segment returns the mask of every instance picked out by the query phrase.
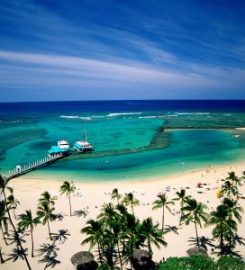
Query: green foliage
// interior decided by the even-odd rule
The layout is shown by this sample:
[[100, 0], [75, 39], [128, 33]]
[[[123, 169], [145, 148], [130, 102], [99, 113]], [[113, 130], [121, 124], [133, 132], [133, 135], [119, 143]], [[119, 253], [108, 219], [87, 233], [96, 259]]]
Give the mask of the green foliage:
[[62, 194], [66, 194], [67, 198], [68, 196], [69, 204], [69, 213], [71, 217], [72, 215], [71, 198], [71, 194], [75, 192], [76, 188], [72, 181], [71, 182], [65, 181], [64, 181], [60, 188], [60, 193]]
[[237, 256], [237, 252], [235, 250], [237, 244], [244, 245], [242, 238], [237, 235], [237, 221], [241, 223], [242, 217], [241, 218], [242, 208], [238, 205], [237, 201], [231, 200], [227, 198], [224, 198], [223, 203], [216, 208], [216, 211], [212, 211], [210, 214], [209, 224], [214, 225], [212, 232], [213, 238], [218, 240], [218, 245], [215, 247], [218, 251], [218, 255], [221, 256], [232, 255]]
[[122, 202], [125, 206], [129, 206], [131, 207], [132, 215], [134, 212], [134, 206], [138, 206], [140, 203], [140, 201], [134, 197], [133, 193], [127, 193], [123, 199]]
[[[80, 231], [86, 235], [86, 237], [81, 244], [90, 244], [90, 249], [95, 247], [99, 257], [100, 269], [107, 269], [106, 266], [110, 269], [115, 269], [120, 265], [119, 269], [123, 269], [123, 265], [127, 264], [132, 255], [134, 249], [138, 249], [143, 247], [147, 247], [150, 255], [152, 255], [152, 245], [153, 245], [159, 248], [167, 244], [163, 238], [163, 233], [153, 221], [150, 217], [141, 222], [133, 213], [129, 213], [126, 205], [130, 206], [138, 204], [140, 202], [134, 198], [132, 193], [128, 193], [124, 199], [124, 205], [118, 203], [116, 207], [111, 203], [104, 203], [96, 220], [89, 220], [86, 226]], [[113, 193], [118, 193], [118, 190]]]
[[212, 259], [207, 256], [197, 255], [193, 255], [195, 256], [187, 257], [179, 257], [181, 258], [175, 257], [171, 257], [167, 259], [165, 263], [160, 264], [159, 269], [160, 270], [218, 270], [215, 263]]
[[74, 193], [76, 189], [75, 184], [74, 186], [73, 182], [64, 181], [60, 188], [60, 193], [62, 194], [66, 194], [68, 196], [72, 193]]
[[171, 209], [170, 209], [169, 205], [173, 205], [175, 203], [171, 200], [168, 200], [168, 199], [165, 193], [161, 193], [157, 195], [158, 199], [153, 202], [153, 208], [151, 209], [157, 209], [162, 208], [162, 232], [164, 229], [164, 221], [165, 217], [163, 216], [165, 216], [164, 212], [165, 208], [171, 213]]
[[202, 227], [202, 222], [206, 223], [208, 219], [208, 215], [206, 212], [207, 206], [204, 204], [200, 202], [198, 202], [194, 199], [192, 198], [188, 198], [184, 203], [184, 205], [182, 209], [183, 215], [182, 214], [182, 219], [185, 223], [187, 225], [191, 224], [189, 223], [194, 223], [195, 226], [196, 240], [198, 248], [200, 246], [199, 242], [199, 238], [197, 229], [197, 225], [200, 225], [198, 226]]
[[43, 225], [47, 224], [50, 238], [51, 239], [50, 223], [49, 225], [49, 223], [57, 219], [57, 214], [54, 213], [55, 209], [54, 204], [55, 204], [54, 200], [49, 193], [47, 191], [42, 194], [40, 200], [39, 198], [39, 203], [37, 211], [37, 215], [39, 220], [43, 222], [42, 223]]
[[185, 257], [171, 257], [169, 258], [164, 262], [160, 264], [158, 270], [244, 270], [245, 268], [245, 262], [238, 258], [226, 256], [222, 257], [216, 262], [214, 260], [207, 256], [199, 255], [193, 255], [195, 256]]
[[225, 257], [221, 257], [217, 262], [218, 269], [227, 270], [244, 270], [245, 268], [245, 262], [238, 258], [227, 256], [223, 256]]

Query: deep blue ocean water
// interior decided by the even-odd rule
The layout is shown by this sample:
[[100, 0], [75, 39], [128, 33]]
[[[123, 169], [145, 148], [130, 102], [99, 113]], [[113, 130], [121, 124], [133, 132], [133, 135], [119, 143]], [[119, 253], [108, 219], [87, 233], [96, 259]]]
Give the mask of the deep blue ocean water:
[[[78, 180], [120, 180], [138, 177], [143, 178], [154, 175], [165, 175], [182, 170], [189, 170], [213, 164], [218, 164], [244, 160], [245, 140], [245, 131], [234, 129], [238, 127], [245, 127], [245, 100], [235, 101], [212, 101], [208, 100], [202, 101], [154, 101], [149, 100], [145, 101], [98, 101], [76, 102], [44, 102], [22, 103], [0, 103], [0, 167], [1, 173], [7, 174], [8, 170], [12, 169], [18, 164], [25, 164], [48, 155], [46, 151], [60, 139], [67, 139], [71, 144], [85, 136], [93, 144], [95, 151], [90, 155], [82, 155], [66, 158], [40, 170], [30, 173], [30, 177], [48, 174], [55, 178], [72, 178]], [[159, 132], [165, 127], [164, 133]]]

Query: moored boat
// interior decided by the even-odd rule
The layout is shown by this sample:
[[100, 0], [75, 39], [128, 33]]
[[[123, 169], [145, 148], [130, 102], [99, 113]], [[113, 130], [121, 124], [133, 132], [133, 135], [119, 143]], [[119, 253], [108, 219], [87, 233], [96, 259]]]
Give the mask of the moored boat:
[[87, 141], [82, 140], [75, 142], [73, 146], [73, 147], [76, 151], [81, 153], [89, 151], [93, 151], [93, 146]]
[[66, 155], [70, 154], [71, 150], [70, 146], [68, 141], [64, 140], [59, 140], [61, 141], [58, 141], [56, 146], [52, 146], [50, 150], [48, 152], [49, 155], [53, 155], [60, 154]]

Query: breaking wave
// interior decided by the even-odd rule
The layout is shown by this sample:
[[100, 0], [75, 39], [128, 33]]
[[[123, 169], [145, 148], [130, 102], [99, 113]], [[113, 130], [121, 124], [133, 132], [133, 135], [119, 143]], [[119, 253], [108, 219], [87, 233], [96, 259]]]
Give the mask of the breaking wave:
[[126, 112], [122, 113], [110, 113], [105, 116], [110, 117], [116, 117], [120, 116], [135, 115], [139, 115], [143, 113], [141, 112]]
[[149, 119], [162, 117], [160, 116], [141, 116], [137, 118], [142, 119]]
[[80, 117], [76, 115], [61, 115], [60, 118], [74, 119], [78, 119]]
[[182, 116], [187, 115], [208, 115], [211, 113], [207, 112], [176, 112], [177, 115], [184, 115]]

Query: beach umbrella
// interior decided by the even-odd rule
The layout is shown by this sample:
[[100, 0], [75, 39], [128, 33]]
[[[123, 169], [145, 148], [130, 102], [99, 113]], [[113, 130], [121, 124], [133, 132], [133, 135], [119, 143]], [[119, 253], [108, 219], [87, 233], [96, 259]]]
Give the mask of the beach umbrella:
[[203, 186], [201, 182], [200, 181], [197, 185], [198, 188], [202, 188]]
[[97, 269], [97, 264], [94, 259], [94, 257], [92, 253], [87, 251], [82, 251], [75, 254], [71, 257], [71, 261], [74, 266], [75, 266], [77, 270], [93, 270]]
[[223, 193], [221, 189], [218, 189], [216, 193], [216, 197], [219, 198], [223, 197]]
[[133, 252], [131, 259], [131, 262], [134, 270], [152, 270], [156, 269], [154, 262], [151, 259], [151, 257], [149, 251], [141, 249], [134, 249]]
[[187, 250], [186, 252], [188, 256], [197, 255], [207, 255], [207, 252], [204, 248], [196, 246], [194, 247], [193, 247]]

